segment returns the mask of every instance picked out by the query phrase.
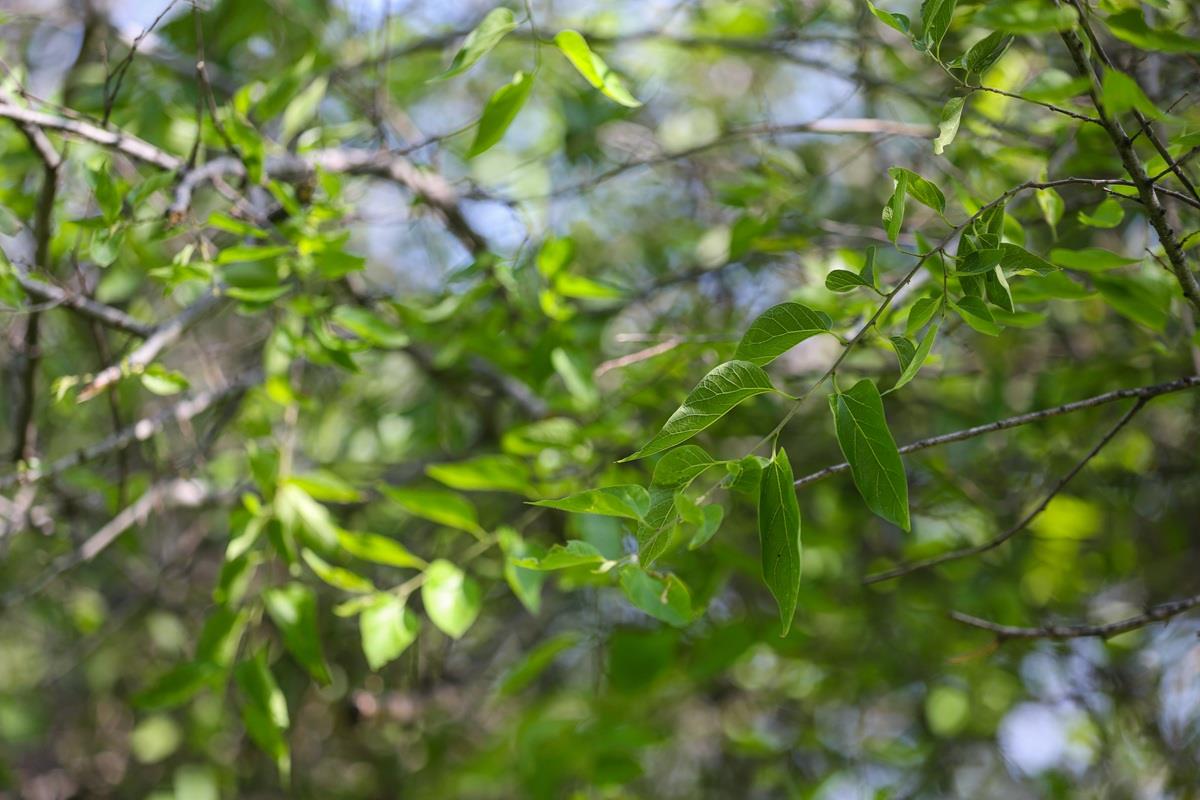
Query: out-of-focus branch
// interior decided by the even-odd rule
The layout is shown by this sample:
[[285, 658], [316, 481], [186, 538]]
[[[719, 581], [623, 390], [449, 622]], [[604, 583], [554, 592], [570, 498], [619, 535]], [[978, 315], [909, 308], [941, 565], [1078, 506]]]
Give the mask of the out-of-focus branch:
[[[1021, 426], [1042, 420], [1099, 406], [1120, 400], [1137, 398], [1147, 400], [1154, 397], [1200, 386], [1200, 374], [1154, 385], [1117, 390], [1066, 404], [1010, 417], [981, 425], [916, 441], [898, 448], [902, 455], [941, 445], [965, 440], [986, 434]], [[793, 485], [800, 487], [848, 470], [850, 464], [841, 462], [796, 479]]]
[[28, 268], [17, 260], [11, 260], [14, 277], [25, 292], [36, 299], [65, 308], [106, 326], [144, 339], [155, 332], [155, 326], [136, 319], [117, 308], [96, 301], [84, 295], [69, 291], [29, 276]]
[[199, 392], [153, 416], [142, 419], [100, 441], [71, 453], [44, 466], [33, 465], [24, 470], [0, 476], [0, 489], [6, 489], [14, 485], [32, 483], [60, 473], [127, 447], [136, 442], [144, 441], [165, 429], [169, 422], [182, 423], [191, 420], [224, 400], [262, 382], [262, 374], [257, 369], [220, 388]]
[[867, 576], [862, 583], [869, 585], [898, 578], [946, 563], [986, 553], [998, 547], [1026, 528], [1051, 502], [1057, 495], [1133, 418], [1148, 403], [1148, 398], [1139, 398], [1134, 404], [1104, 436], [1064, 475], [1053, 485], [1040, 502], [1016, 523], [998, 535], [981, 544], [951, 551], [929, 558], [902, 564], [892, 569]]
[[1200, 595], [1189, 597], [1164, 603], [1150, 608], [1145, 613], [1110, 623], [1095, 625], [1073, 625], [1047, 624], [1035, 627], [1021, 627], [1000, 624], [958, 611], [949, 612], [951, 619], [966, 625], [993, 633], [999, 642], [1011, 639], [1039, 639], [1108, 638], [1158, 622], [1162, 622], [1200, 606]]

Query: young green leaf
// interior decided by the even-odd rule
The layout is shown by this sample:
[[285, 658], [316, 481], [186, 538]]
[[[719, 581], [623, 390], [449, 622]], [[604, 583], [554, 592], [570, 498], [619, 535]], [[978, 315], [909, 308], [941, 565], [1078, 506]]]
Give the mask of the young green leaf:
[[329, 585], [347, 592], [358, 593], [367, 593], [375, 591], [375, 586], [367, 579], [345, 568], [331, 564], [322, 559], [306, 547], [301, 553], [303, 559], [316, 576]]
[[943, 107], [938, 127], [939, 132], [933, 143], [933, 152], [939, 155], [943, 153], [946, 147], [952, 143], [957, 134], [967, 97], [950, 98]]
[[1163, 115], [1144, 93], [1134, 78], [1121, 71], [1105, 68], [1102, 83], [1102, 98], [1107, 111], [1111, 114], [1123, 114], [1135, 110], [1152, 119], [1159, 119]]
[[718, 504], [708, 504], [701, 509], [701, 520], [699, 525], [688, 544], [688, 550], [698, 549], [709, 541], [718, 530], [724, 518], [724, 507]]
[[907, 175], [903, 172], [893, 176], [894, 182], [893, 191], [882, 213], [882, 220], [889, 239], [895, 244], [902, 227], [905, 208], [905, 200], [907, 192]]
[[906, 530], [910, 529], [907, 480], [898, 450], [887, 424], [881, 397], [877, 388], [871, 380], [863, 379], [848, 390], [830, 395], [829, 400], [835, 423], [836, 434], [840, 447], [850, 466], [854, 482], [869, 508], [879, 516]]
[[905, 332], [906, 336], [912, 336], [930, 320], [940, 305], [941, 298], [934, 298], [924, 297], [917, 300], [910, 309], [906, 323]]
[[1000, 31], [994, 31], [973, 45], [963, 58], [963, 64], [969, 74], [981, 76], [1004, 55], [1014, 38]]
[[1143, 10], [1139, 7], [1132, 7], [1119, 13], [1108, 16], [1105, 23], [1115, 37], [1142, 49], [1167, 53], [1200, 53], [1200, 39], [1192, 38], [1169, 28], [1158, 29], [1149, 27], [1146, 23]]
[[686, 626], [694, 617], [689, 589], [675, 575], [670, 574], [660, 577], [647, 572], [635, 564], [628, 564], [621, 569], [620, 584], [625, 595], [632, 605], [659, 620], [678, 627]]
[[704, 449], [696, 445], [685, 445], [665, 454], [655, 465], [652, 475], [652, 486], [675, 488], [684, 487], [709, 468], [722, 462], [715, 461]]
[[325, 96], [329, 78], [322, 76], [315, 79], [290, 102], [284, 111], [281, 123], [280, 139], [284, 143], [288, 142], [296, 135], [304, 130], [315, 115]]
[[1038, 189], [1035, 193], [1037, 202], [1043, 214], [1044, 219], [1055, 233], [1058, 222], [1062, 219], [1065, 208], [1065, 204], [1058, 192], [1054, 188]]
[[973, 18], [973, 23], [983, 27], [1015, 34], [1050, 34], [1070, 29], [1078, 19], [1074, 8], [1068, 5], [1057, 5], [1039, 0], [994, 0]]
[[539, 558], [527, 556], [515, 558], [514, 562], [517, 566], [527, 569], [545, 571], [564, 569], [580, 566], [600, 565], [607, 561], [603, 554], [592, 545], [582, 540], [570, 540], [564, 545], [555, 545], [543, 556]]
[[1081, 223], [1090, 227], [1106, 229], [1115, 227], [1120, 224], [1124, 217], [1124, 210], [1120, 204], [1115, 198], [1109, 197], [1102, 201], [1093, 212], [1089, 213], [1082, 210], [1078, 212], [1078, 218]]
[[649, 494], [644, 487], [637, 485], [621, 485], [584, 491], [563, 498], [537, 501], [531, 504], [576, 513], [585, 513], [639, 520], [644, 517], [650, 506]]
[[935, 53], [939, 52], [941, 43], [949, 29], [957, 0], [924, 0], [921, 7], [922, 29], [921, 42], [930, 50]]
[[426, 613], [435, 626], [452, 638], [457, 639], [462, 637], [478, 617], [482, 603], [482, 592], [477, 582], [448, 560], [439, 559], [430, 563], [424, 574], [425, 580], [421, 587], [421, 595]]
[[866, 0], [867, 5], [871, 13], [878, 19], [885, 24], [901, 33], [908, 35], [910, 31], [911, 24], [909, 18], [904, 14], [887, 11], [879, 8], [870, 0]]
[[758, 525], [763, 579], [778, 604], [782, 626], [781, 637], [788, 634], [796, 611], [801, 577], [801, 521], [792, 468], [783, 449], [776, 452], [763, 471], [758, 506]]
[[857, 273], [843, 269], [834, 269], [826, 276], [825, 285], [827, 290], [838, 293], [843, 293], [855, 290], [860, 287], [874, 288], [869, 280]]
[[901, 371], [905, 370], [915, 356], [916, 346], [911, 340], [903, 336], [891, 336], [890, 340], [898, 360]]
[[941, 214], [945, 211], [946, 203], [945, 197], [940, 188], [914, 171], [901, 167], [891, 167], [887, 173], [898, 183], [902, 174], [905, 179], [908, 194], [919, 202]]
[[1089, 272], [1102, 272], [1137, 263], [1141, 259], [1125, 257], [1104, 249], [1096, 247], [1088, 247], [1076, 250], [1057, 248], [1052, 249], [1050, 253], [1050, 259], [1054, 264], [1071, 269]]
[[322, 685], [329, 684], [330, 679], [317, 629], [317, 607], [315, 594], [303, 584], [292, 582], [283, 587], [265, 590], [262, 595], [264, 607], [281, 634], [285, 645], [294, 658]]
[[342, 549], [354, 557], [378, 564], [403, 568], [423, 568], [427, 565], [424, 560], [413, 554], [398, 542], [388, 537], [373, 533], [339, 530], [337, 534], [338, 542]]
[[638, 451], [624, 458], [623, 462], [642, 458], [660, 452], [683, 442], [710, 426], [736, 406], [748, 398], [775, 390], [769, 378], [759, 366], [751, 362], [735, 360], [721, 364], [708, 373], [689, 394], [680, 408], [675, 411], [657, 434]]
[[248, 734], [258, 747], [274, 759], [281, 776], [286, 780], [290, 771], [290, 760], [288, 740], [286, 735], [290, 722], [285, 698], [267, 664], [266, 651], [263, 647], [250, 658], [239, 663], [234, 671], [234, 676], [242, 697], [242, 717]]
[[927, 329], [909, 360], [903, 365], [901, 374], [895, 385], [888, 392], [895, 391], [910, 382], [917, 374], [930, 353], [936, 338], [940, 324], [940, 320], [935, 320]]
[[506, 35], [517, 27], [513, 12], [507, 8], [501, 7], [494, 9], [487, 14], [475, 29], [468, 34], [447, 70], [434, 80], [444, 80], [465, 72], [496, 46]]
[[528, 494], [532, 492], [530, 469], [522, 462], [508, 455], [484, 455], [463, 461], [432, 465], [426, 468], [426, 475], [453, 489], [464, 491], [495, 491]]
[[591, 85], [616, 102], [627, 107], [638, 107], [642, 105], [628, 90], [618, 75], [612, 71], [604, 61], [591, 50], [584, 37], [575, 30], [562, 30], [554, 38], [555, 44], [576, 69]]
[[472, 158], [486, 151], [499, 142], [527, 100], [533, 86], [533, 74], [518, 71], [514, 76], [511, 82], [497, 90], [487, 101], [478, 125], [475, 137], [468, 152], [468, 157]]
[[374, 603], [363, 610], [360, 616], [360, 633], [364, 655], [371, 670], [376, 671], [397, 658], [415, 641], [419, 633], [420, 623], [416, 614], [406, 607], [404, 600], [391, 594], [379, 594]]
[[798, 303], [786, 302], [770, 308], [754, 320], [740, 342], [734, 358], [764, 366], [797, 344], [817, 334], [830, 332], [833, 323], [828, 315]]

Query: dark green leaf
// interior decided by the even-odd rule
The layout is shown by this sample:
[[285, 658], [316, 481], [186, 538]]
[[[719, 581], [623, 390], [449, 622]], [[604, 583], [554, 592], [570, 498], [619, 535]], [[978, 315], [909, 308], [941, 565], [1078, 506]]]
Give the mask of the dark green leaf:
[[829, 399], [835, 422], [837, 439], [850, 467], [855, 484], [868, 506], [874, 513], [904, 529], [909, 530], [908, 488], [903, 464], [887, 423], [880, 394], [872, 380], [864, 379], [847, 391], [833, 394]]
[[444, 80], [462, 73], [469, 69], [496, 46], [506, 35], [517, 27], [513, 11], [501, 6], [489, 12], [474, 30], [466, 37], [448, 69], [436, 79]]
[[317, 609], [316, 598], [312, 590], [302, 584], [292, 582], [283, 587], [265, 590], [262, 595], [264, 606], [281, 635], [288, 650], [319, 684], [327, 684], [331, 681], [317, 629]]
[[531, 73], [517, 72], [510, 83], [497, 90], [488, 100], [477, 127], [476, 134], [468, 153], [468, 157], [474, 157], [486, 151], [499, 142], [527, 100], [533, 85], [533, 77]]
[[783, 449], [776, 452], [763, 471], [758, 507], [758, 527], [761, 550], [762, 577], [778, 604], [782, 628], [781, 635], [786, 636], [790, 629], [796, 611], [801, 575], [801, 521], [792, 468]]
[[744, 335], [735, 354], [735, 359], [750, 362], [761, 366], [769, 363], [797, 344], [817, 334], [829, 332], [833, 323], [828, 315], [798, 303], [787, 302], [772, 307], [755, 319]]

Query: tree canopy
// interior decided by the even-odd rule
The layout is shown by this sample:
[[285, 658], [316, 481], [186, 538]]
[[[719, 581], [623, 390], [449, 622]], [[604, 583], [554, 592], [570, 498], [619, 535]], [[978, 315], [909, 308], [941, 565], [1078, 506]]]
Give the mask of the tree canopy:
[[1200, 572], [1200, 278], [1200, 102], [1200, 5], [1184, 0], [746, 0], [563, 2], [14, 0], [0, 5], [0, 332], [3, 336], [0, 460], [0, 793], [32, 798], [406, 797], [543, 798], [1193, 797], [1200, 782]]

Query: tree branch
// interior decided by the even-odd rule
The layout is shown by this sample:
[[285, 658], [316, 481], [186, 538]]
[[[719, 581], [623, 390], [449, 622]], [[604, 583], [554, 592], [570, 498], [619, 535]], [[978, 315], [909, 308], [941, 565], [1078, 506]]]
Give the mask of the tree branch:
[[1092, 637], [1104, 639], [1158, 622], [1162, 622], [1200, 606], [1200, 594], [1190, 597], [1164, 603], [1150, 608], [1145, 613], [1107, 624], [1093, 625], [1069, 625], [1047, 624], [1036, 627], [1022, 627], [999, 624], [958, 611], [950, 611], [950, 618], [963, 624], [993, 633], [999, 642], [1010, 639], [1067, 639]]
[[1000, 534], [982, 544], [958, 549], [925, 559], [903, 564], [892, 569], [870, 575], [863, 580], [864, 584], [869, 585], [894, 579], [949, 562], [986, 553], [1000, 546], [1028, 526], [1050, 503], [1054, 498], [1125, 426], [1150, 401], [1146, 398], [1138, 398], [1134, 404], [1085, 456], [1078, 461], [1075, 466], [1058, 480], [1040, 502], [1016, 523]]
[[[902, 455], [941, 445], [965, 440], [986, 434], [1021, 426], [1042, 420], [1095, 407], [1124, 399], [1137, 398], [1147, 400], [1160, 395], [1184, 390], [1200, 386], [1200, 374], [1150, 386], [1116, 390], [1092, 397], [1045, 409], [1014, 416], [954, 432], [921, 439], [898, 448]], [[849, 470], [849, 463], [843, 462], [822, 469], [795, 480], [794, 485], [800, 487]]]

